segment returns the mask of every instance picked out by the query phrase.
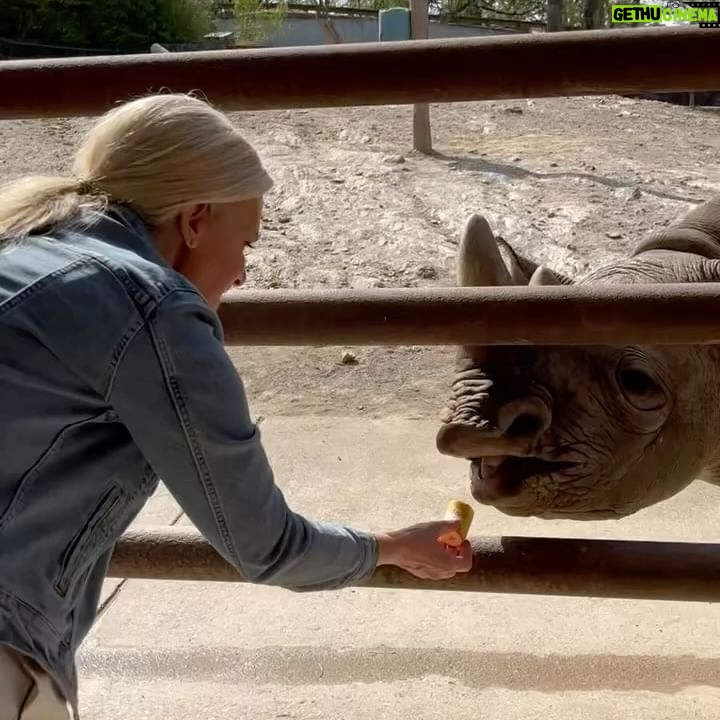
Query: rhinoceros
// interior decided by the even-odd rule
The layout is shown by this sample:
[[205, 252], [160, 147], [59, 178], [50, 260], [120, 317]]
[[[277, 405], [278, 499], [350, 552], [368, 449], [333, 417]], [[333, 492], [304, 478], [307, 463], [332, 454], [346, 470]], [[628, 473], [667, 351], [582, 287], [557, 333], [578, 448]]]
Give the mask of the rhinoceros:
[[[435, 440], [439, 452], [470, 461], [470, 492], [475, 499], [509, 515], [548, 518], [601, 519], [624, 517], [675, 495], [696, 479], [720, 484], [720, 346], [652, 346], [552, 347], [519, 345], [511, 346], [458, 347], [452, 391]], [[485, 217], [476, 213], [467, 221], [459, 248], [457, 284], [463, 286], [663, 283], [720, 282], [720, 196], [715, 196], [661, 230], [648, 234], [627, 257], [595, 270], [575, 281], [518, 253], [503, 237], [495, 236]]]

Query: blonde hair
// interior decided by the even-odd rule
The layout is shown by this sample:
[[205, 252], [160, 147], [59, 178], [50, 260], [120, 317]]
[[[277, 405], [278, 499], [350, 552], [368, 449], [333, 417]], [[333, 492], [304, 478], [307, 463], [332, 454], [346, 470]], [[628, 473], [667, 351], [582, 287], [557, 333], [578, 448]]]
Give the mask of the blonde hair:
[[70, 176], [29, 176], [0, 187], [0, 245], [20, 240], [29, 234], [77, 220], [85, 210], [104, 210], [110, 202], [127, 204], [134, 208], [151, 227], [172, 217], [189, 203], [228, 203], [262, 196], [274, 185], [255, 151], [224, 114], [196, 97], [180, 94], [149, 95], [123, 104], [104, 114], [90, 130], [76, 153]]

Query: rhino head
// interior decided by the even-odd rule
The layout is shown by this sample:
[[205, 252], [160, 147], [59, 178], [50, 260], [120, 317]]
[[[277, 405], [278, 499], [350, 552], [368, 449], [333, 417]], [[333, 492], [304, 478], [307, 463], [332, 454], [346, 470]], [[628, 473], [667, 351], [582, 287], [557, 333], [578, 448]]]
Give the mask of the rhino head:
[[[436, 441], [440, 453], [469, 460], [472, 497], [509, 515], [551, 518], [596, 519], [623, 517], [675, 495], [697, 478], [716, 482], [720, 458], [720, 348], [713, 346], [656, 346], [625, 345], [612, 347], [468, 346], [458, 348], [451, 396]], [[628, 258], [594, 271], [577, 282], [599, 284], [713, 282], [720, 280], [720, 195], [640, 243]], [[535, 285], [571, 283], [569, 279], [522, 256], [493, 232], [484, 217], [475, 215], [468, 222], [461, 241], [458, 265], [459, 286]]]

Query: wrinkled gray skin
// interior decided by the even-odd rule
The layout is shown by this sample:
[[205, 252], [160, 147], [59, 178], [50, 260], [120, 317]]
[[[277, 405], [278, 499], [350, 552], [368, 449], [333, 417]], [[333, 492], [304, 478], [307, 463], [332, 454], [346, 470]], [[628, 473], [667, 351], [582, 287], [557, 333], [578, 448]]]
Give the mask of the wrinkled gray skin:
[[[439, 452], [469, 460], [472, 497], [509, 515], [580, 519], [620, 518], [671, 497], [698, 478], [718, 484], [720, 455], [720, 346], [653, 346], [579, 347], [493, 346], [459, 348], [452, 395], [436, 438]], [[641, 242], [626, 260], [605, 266], [578, 280], [577, 284], [720, 282], [720, 195], [698, 207], [678, 221]], [[503, 239], [495, 236], [484, 218], [475, 214], [468, 222], [460, 246], [458, 285], [474, 286], [571, 284], [570, 280], [515, 253]]]

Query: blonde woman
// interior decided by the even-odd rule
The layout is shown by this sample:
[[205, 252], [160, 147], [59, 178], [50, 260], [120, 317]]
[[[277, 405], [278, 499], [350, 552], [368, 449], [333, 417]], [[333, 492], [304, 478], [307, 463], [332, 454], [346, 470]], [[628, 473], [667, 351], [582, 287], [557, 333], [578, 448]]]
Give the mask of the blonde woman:
[[471, 556], [467, 543], [455, 554], [436, 540], [456, 523], [430, 522], [396, 531], [375, 533], [315, 522], [291, 511], [277, 487], [256, 426], [251, 421], [243, 385], [225, 352], [216, 311], [224, 291], [245, 281], [245, 249], [257, 239], [264, 195], [273, 184], [253, 149], [224, 115], [193, 96], [164, 94], [123, 103], [99, 119], [83, 141], [67, 177], [32, 177], [12, 183], [0, 191], [0, 582], [0, 720], [54, 720], [78, 715], [75, 654], [94, 619], [101, 586], [114, 545], [162, 480], [195, 525], [223, 557], [251, 581], [302, 591], [342, 588], [368, 577], [378, 565], [393, 564], [424, 578], [442, 579], [470, 570]]

